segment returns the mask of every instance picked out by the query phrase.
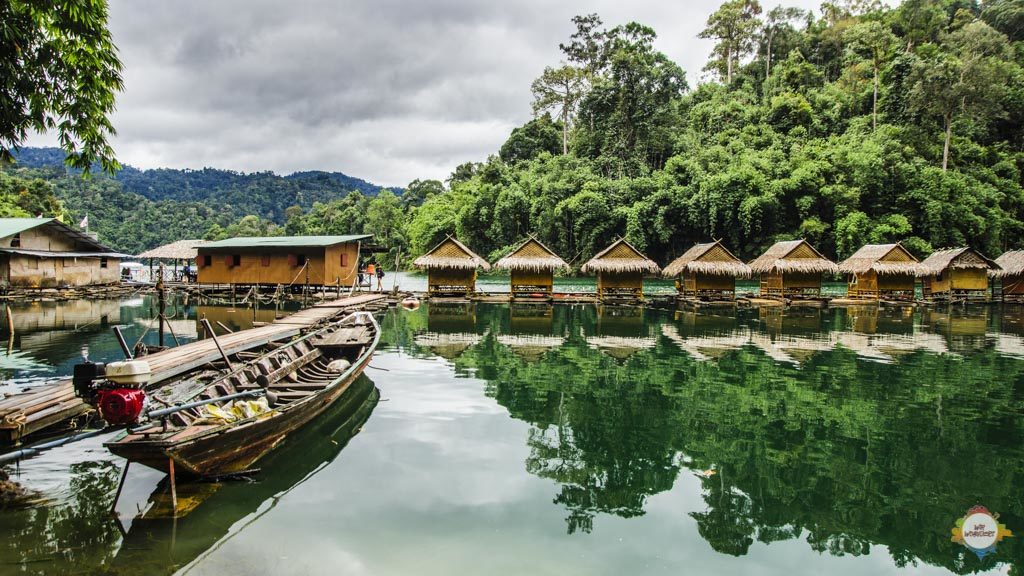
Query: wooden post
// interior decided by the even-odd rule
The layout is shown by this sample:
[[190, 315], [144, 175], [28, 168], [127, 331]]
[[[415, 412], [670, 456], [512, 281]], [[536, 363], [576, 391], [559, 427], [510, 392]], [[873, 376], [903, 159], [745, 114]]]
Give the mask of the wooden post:
[[169, 458], [169, 474], [171, 495], [172, 507], [172, 517], [177, 517], [177, 505], [176, 484], [174, 463], [173, 458]]
[[164, 337], [165, 317], [166, 303], [165, 296], [164, 273], [163, 263], [162, 265], [161, 263], [159, 271], [160, 275], [156, 285], [158, 297], [158, 324], [159, 328], [158, 339], [158, 345], [163, 348], [165, 344]]

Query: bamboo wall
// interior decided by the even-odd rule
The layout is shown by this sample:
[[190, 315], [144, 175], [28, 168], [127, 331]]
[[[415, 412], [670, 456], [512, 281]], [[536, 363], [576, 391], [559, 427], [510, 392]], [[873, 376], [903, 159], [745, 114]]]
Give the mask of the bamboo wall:
[[946, 269], [937, 277], [933, 276], [925, 277], [922, 282], [927, 292], [931, 294], [943, 294], [953, 292], [976, 292], [988, 290], [988, 280], [987, 269]]
[[553, 273], [550, 271], [543, 272], [535, 271], [511, 270], [511, 289], [512, 293], [520, 293], [524, 292], [531, 293], [538, 292], [546, 294], [550, 294], [553, 289]]
[[878, 298], [884, 295], [903, 293], [913, 297], [916, 281], [912, 275], [901, 275], [893, 274], [879, 275], [873, 269], [867, 272], [854, 275], [855, 281], [851, 281], [848, 285], [848, 296], [853, 297]]
[[1002, 295], [1012, 295], [1017, 296], [1024, 295], [1024, 275], [1015, 275], [1013, 276], [1007, 276], [1002, 279]]
[[642, 273], [638, 272], [623, 273], [599, 272], [597, 278], [598, 297], [603, 297], [615, 294], [630, 293], [637, 298], [642, 297]]
[[810, 296], [820, 295], [821, 283], [821, 273], [799, 273], [795, 272], [785, 273], [771, 272], [760, 274], [760, 281], [761, 295], [768, 297], [784, 297], [805, 295]]
[[475, 291], [476, 273], [476, 269], [439, 269], [435, 268], [428, 270], [428, 292], [432, 295], [459, 294], [470, 294]]
[[677, 288], [682, 295], [689, 296], [705, 296], [732, 297], [735, 290], [735, 277], [724, 275], [694, 274], [684, 274]]

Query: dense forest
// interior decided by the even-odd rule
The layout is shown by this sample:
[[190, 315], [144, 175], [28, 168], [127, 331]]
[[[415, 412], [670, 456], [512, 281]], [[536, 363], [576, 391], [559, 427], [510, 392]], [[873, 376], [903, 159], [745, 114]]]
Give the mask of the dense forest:
[[[182, 237], [248, 234], [371, 232], [390, 250], [389, 262], [425, 251], [448, 234], [455, 234], [488, 259], [498, 258], [531, 232], [576, 266], [621, 234], [663, 264], [696, 242], [721, 237], [740, 257], [751, 258], [776, 240], [803, 236], [829, 256], [843, 258], [866, 242], [899, 240], [919, 256], [941, 247], [971, 243], [992, 256], [1021, 245], [1024, 228], [1024, 4], [1019, 0], [908, 0], [892, 8], [870, 0], [825, 2], [818, 13], [780, 6], [765, 13], [757, 0], [728, 0], [709, 16], [701, 36], [716, 42], [701, 83], [694, 85], [677, 63], [655, 48], [656, 31], [638, 22], [606, 27], [597, 14], [574, 17], [575, 32], [560, 45], [563, 60], [545, 69], [532, 84], [534, 118], [513, 131], [497, 153], [483, 161], [462, 163], [445, 182], [418, 179], [401, 192], [378, 193], [330, 173], [240, 174], [215, 170], [122, 170], [112, 179], [100, 175], [84, 181], [60, 168], [23, 166], [8, 170], [6, 187], [41, 190], [34, 177], [46, 180], [73, 219], [88, 211], [99, 232], [114, 246], [131, 252]], [[18, 192], [4, 193], [2, 210], [15, 210]]]

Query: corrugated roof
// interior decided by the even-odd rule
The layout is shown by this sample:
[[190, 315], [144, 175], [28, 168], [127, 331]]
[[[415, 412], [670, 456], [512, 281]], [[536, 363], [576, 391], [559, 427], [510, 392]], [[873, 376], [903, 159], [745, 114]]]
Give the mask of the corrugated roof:
[[56, 251], [36, 250], [16, 248], [0, 248], [0, 253], [16, 254], [46, 258], [126, 258], [130, 255], [111, 251], [101, 252], [86, 252]]
[[0, 218], [0, 238], [4, 238], [24, 231], [29, 230], [50, 222], [54, 220], [53, 218]]
[[357, 235], [317, 236], [289, 236], [267, 237], [239, 237], [207, 243], [199, 247], [200, 250], [224, 248], [249, 248], [272, 247], [325, 247], [345, 243], [350, 243], [374, 237], [372, 234], [361, 234]]

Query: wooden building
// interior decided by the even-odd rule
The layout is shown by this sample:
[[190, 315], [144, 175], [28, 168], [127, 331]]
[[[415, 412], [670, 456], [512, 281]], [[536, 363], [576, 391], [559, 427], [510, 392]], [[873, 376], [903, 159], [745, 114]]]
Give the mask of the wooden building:
[[197, 281], [201, 284], [312, 286], [350, 286], [358, 282], [358, 269], [360, 246], [373, 235], [333, 236], [241, 237], [206, 243], [197, 247]]
[[114, 284], [120, 281], [119, 263], [125, 255], [113, 251], [100, 243], [94, 236], [74, 229], [53, 218], [0, 218], [0, 285], [7, 287], [48, 288]]
[[753, 272], [760, 276], [760, 293], [762, 297], [775, 299], [808, 298], [820, 298], [821, 292], [822, 275], [826, 273], [834, 274], [838, 271], [835, 263], [825, 257], [806, 241], [798, 240], [778, 242], [749, 264]]
[[735, 256], [718, 240], [708, 243], [698, 243], [666, 267], [663, 273], [664, 278], [676, 278], [676, 286], [679, 296], [685, 298], [712, 301], [735, 300], [735, 282], [737, 278], [749, 278], [752, 274], [750, 267]]
[[596, 274], [598, 297], [602, 300], [618, 299], [639, 300], [643, 297], [642, 279], [645, 273], [655, 275], [661, 272], [656, 263], [649, 259], [622, 237], [582, 266], [581, 271], [586, 274]]
[[455, 238], [449, 236], [432, 249], [414, 261], [414, 265], [428, 271], [428, 295], [433, 296], [470, 296], [475, 290], [477, 268], [489, 270], [491, 265]]
[[921, 279], [923, 298], [931, 300], [950, 300], [955, 299], [988, 300], [988, 281], [989, 271], [999, 271], [999, 265], [976, 250], [967, 247], [936, 250], [919, 265], [918, 275]]
[[1002, 300], [1016, 302], [1024, 302], [1024, 249], [1014, 251], [1007, 251], [995, 260], [1000, 269], [989, 271], [989, 275], [993, 278]]
[[854, 299], [878, 300], [883, 299], [914, 300], [915, 295], [916, 277], [920, 261], [898, 243], [893, 244], [871, 244], [863, 246], [848, 258], [839, 264], [839, 272], [850, 275], [848, 286], [848, 297]]
[[553, 291], [553, 277], [556, 270], [569, 270], [568, 264], [534, 237], [530, 237], [509, 254], [495, 263], [494, 268], [511, 271], [511, 292], [512, 298], [537, 298], [550, 299]]

